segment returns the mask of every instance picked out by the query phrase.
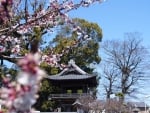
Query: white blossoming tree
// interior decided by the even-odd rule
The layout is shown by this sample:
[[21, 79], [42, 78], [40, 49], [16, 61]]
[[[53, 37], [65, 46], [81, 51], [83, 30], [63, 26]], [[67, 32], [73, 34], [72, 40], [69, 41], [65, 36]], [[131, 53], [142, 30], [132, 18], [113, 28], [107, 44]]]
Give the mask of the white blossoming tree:
[[[6, 60], [10, 62], [18, 64], [20, 70], [17, 75], [16, 81], [11, 82], [10, 78], [3, 76], [3, 86], [0, 90], [0, 98], [1, 96], [0, 104], [6, 107], [8, 113], [31, 113], [32, 111], [31, 107], [36, 101], [38, 97], [37, 93], [39, 89], [40, 82], [44, 76], [46, 76], [45, 72], [38, 67], [41, 62], [45, 62], [52, 66], [56, 66], [61, 68], [64, 66], [58, 63], [62, 55], [66, 53], [65, 49], [68, 49], [68, 47], [63, 50], [61, 54], [53, 54], [53, 51], [51, 51], [47, 54], [42, 53], [39, 48], [43, 37], [51, 33], [62, 24], [66, 24], [72, 28], [72, 32], [77, 32], [79, 40], [75, 42], [73, 46], [69, 48], [71, 48], [76, 45], [81, 41], [88, 39], [88, 37], [83, 30], [72, 22], [71, 18], [68, 17], [68, 13], [72, 10], [77, 9], [81, 7], [87, 7], [96, 2], [102, 2], [102, 0], [81, 0], [77, 1], [69, 0], [12, 0], [0, 0], [0, 53], [1, 65], [3, 65], [3, 60]], [[0, 113], [4, 113], [1, 110]]]

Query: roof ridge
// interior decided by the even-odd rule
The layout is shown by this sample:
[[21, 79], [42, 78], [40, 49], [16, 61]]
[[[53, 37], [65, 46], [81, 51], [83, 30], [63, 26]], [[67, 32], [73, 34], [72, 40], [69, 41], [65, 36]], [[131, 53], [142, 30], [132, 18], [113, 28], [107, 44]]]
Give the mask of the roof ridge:
[[79, 73], [84, 74], [88, 74], [78, 66], [76, 65], [74, 60], [72, 59], [68, 62], [69, 66], [73, 66]]

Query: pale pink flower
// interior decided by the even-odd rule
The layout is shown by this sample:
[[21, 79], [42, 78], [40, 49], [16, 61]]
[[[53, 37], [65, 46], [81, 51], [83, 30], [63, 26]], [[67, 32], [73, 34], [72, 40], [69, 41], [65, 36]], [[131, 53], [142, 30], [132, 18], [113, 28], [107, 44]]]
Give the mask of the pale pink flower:
[[21, 50], [20, 45], [16, 45], [12, 48], [11, 52], [14, 54], [18, 54], [20, 51]]
[[0, 46], [0, 53], [3, 52], [5, 52], [6, 48], [2, 46]]

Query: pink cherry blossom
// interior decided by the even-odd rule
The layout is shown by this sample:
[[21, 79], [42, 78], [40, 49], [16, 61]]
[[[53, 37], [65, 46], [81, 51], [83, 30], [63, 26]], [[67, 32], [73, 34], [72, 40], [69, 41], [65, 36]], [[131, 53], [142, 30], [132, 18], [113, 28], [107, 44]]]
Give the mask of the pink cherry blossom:
[[[14, 55], [15, 57], [19, 56], [18, 66], [20, 67], [20, 70], [17, 75], [16, 79], [17, 80], [12, 82], [9, 77], [4, 77], [3, 82], [3, 86], [0, 90], [0, 98], [1, 96], [0, 104], [1, 104], [6, 107], [8, 111], [6, 112], [11, 113], [31, 113], [31, 106], [35, 103], [38, 96], [37, 93], [39, 89], [40, 83], [46, 74], [42, 69], [40, 69], [39, 65], [41, 62], [45, 62], [49, 65], [53, 66], [58, 67], [62, 69], [68, 66], [59, 63], [62, 55], [68, 52], [71, 48], [75, 46], [81, 41], [88, 40], [89, 36], [85, 34], [83, 30], [73, 22], [71, 18], [69, 18], [68, 12], [72, 10], [77, 9], [80, 7], [87, 7], [96, 2], [100, 2], [103, 0], [82, 0], [77, 2], [73, 2], [73, 0], [65, 0], [61, 1], [57, 0], [51, 0], [46, 4], [49, 5], [45, 8], [41, 8], [39, 11], [33, 12], [26, 11], [26, 15], [25, 13], [26, 18], [13, 23], [13, 24], [8, 26], [7, 24], [12, 20], [13, 20], [12, 7], [14, 5], [13, 9], [14, 8], [18, 6], [23, 2], [25, 1], [22, 0], [0, 0], [0, 24], [5, 26], [6, 27], [0, 29], [0, 53], [3, 58], [11, 59], [10, 55]], [[72, 27], [72, 32], [76, 32], [78, 36], [78, 41], [75, 42], [72, 46], [72, 47], [67, 47], [59, 54], [54, 54], [52, 50], [50, 53], [52, 54], [45, 54], [41, 52], [36, 51], [26, 54], [23, 58], [20, 53], [24, 48], [20, 45], [23, 43], [31, 45], [33, 45], [30, 43], [34, 40], [31, 40], [31, 36], [33, 36], [33, 34], [35, 26], [39, 26], [43, 28], [45, 33], [50, 32], [51, 34], [53, 30], [58, 27], [60, 23], [62, 23], [63, 22], [71, 27]], [[2, 54], [6, 51], [8, 52], [10, 56], [6, 56]], [[11, 35], [15, 33], [18, 35]], [[27, 46], [27, 49], [31, 50]], [[2, 113], [2, 111], [0, 111], [0, 113]], [[38, 50], [37, 47], [36, 50]]]

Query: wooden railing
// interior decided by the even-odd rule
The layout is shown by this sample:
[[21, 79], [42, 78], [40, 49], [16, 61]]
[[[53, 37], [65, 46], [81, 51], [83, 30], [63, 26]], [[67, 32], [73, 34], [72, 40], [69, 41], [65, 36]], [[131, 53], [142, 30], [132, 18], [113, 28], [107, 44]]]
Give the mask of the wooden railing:
[[53, 99], [62, 98], [66, 99], [64, 98], [68, 99], [66, 98], [76, 98], [74, 99], [84, 96], [89, 96], [91, 94], [87, 93], [80, 93], [82, 94], [74, 93], [69, 93], [71, 94], [66, 93], [64, 94], [51, 94], [49, 95], [49, 99]]

